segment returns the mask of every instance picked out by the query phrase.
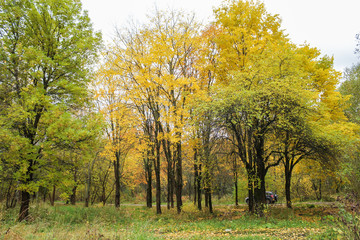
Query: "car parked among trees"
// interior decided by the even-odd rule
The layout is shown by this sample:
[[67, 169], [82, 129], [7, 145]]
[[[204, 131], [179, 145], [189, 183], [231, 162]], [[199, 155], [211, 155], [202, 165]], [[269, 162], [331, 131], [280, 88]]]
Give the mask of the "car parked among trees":
[[[278, 201], [278, 197], [277, 194], [269, 191], [266, 191], [266, 203], [269, 204], [273, 204]], [[246, 203], [249, 204], [249, 197], [246, 197], [245, 200]]]

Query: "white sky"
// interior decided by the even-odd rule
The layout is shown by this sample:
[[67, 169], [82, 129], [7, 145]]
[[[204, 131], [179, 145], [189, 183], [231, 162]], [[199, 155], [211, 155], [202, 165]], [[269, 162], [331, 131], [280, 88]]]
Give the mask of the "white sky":
[[[322, 53], [330, 56], [334, 56], [336, 69], [342, 71], [345, 67], [349, 67], [356, 62], [360, 61], [359, 57], [354, 55], [354, 51], [356, 43], [355, 39], [355, 35], [360, 32], [360, 20], [358, 16], [360, 9], [360, 0], [263, 0], [268, 11], [273, 14], [279, 14], [282, 21], [282, 28], [285, 29], [292, 41], [297, 44], [308, 43], [312, 46], [320, 49]], [[83, 4], [83, 8], [87, 10], [96, 30], [101, 30], [105, 40], [109, 40], [115, 31], [115, 26], [120, 27], [127, 24], [130, 19], [141, 22], [147, 21], [146, 15], [152, 12], [156, 5], [159, 9], [182, 9], [189, 12], [195, 12], [197, 18], [207, 24], [212, 18], [212, 11], [213, 7], [219, 7], [223, 0], [112, 0], [81, 0]]]

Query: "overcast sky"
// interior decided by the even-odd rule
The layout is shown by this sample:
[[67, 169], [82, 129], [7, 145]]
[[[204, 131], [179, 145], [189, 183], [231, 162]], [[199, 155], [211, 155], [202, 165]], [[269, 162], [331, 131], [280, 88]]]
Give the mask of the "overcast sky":
[[[360, 32], [360, 21], [359, 17], [360, 9], [360, 0], [263, 0], [268, 11], [273, 14], [279, 14], [282, 20], [282, 28], [285, 29], [292, 41], [297, 44], [308, 43], [312, 46], [320, 49], [322, 53], [330, 56], [334, 56], [336, 69], [342, 71], [345, 67], [349, 67], [356, 62], [360, 61], [359, 57], [354, 55], [354, 51], [356, 43], [355, 39], [355, 35]], [[209, 23], [212, 19], [212, 15], [213, 7], [221, 6], [222, 0], [132, 0], [128, 1], [116, 0], [82, 0], [83, 4], [83, 8], [87, 10], [96, 30], [101, 30], [106, 41], [110, 39], [114, 32], [115, 26], [125, 26], [130, 19], [141, 22], [147, 21], [146, 15], [152, 12], [155, 6], [161, 9], [182, 9], [189, 12], [195, 12], [197, 18], [204, 23]]]

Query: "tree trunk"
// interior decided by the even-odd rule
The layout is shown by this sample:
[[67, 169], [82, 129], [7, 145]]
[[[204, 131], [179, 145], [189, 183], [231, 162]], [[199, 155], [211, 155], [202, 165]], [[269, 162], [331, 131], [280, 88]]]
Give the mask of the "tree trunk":
[[191, 197], [192, 191], [191, 193], [192, 190], [191, 185], [192, 187], [191, 178], [189, 175], [188, 189], [188, 196], [190, 201]]
[[72, 190], [72, 195], [70, 197], [70, 201], [71, 205], [76, 205], [76, 196], [77, 186], [74, 186]]
[[258, 135], [254, 141], [255, 157], [256, 177], [256, 181], [254, 185], [254, 189], [255, 209], [255, 213], [262, 217], [264, 216], [264, 210], [266, 202], [265, 185], [265, 174], [266, 176], [265, 162], [263, 157], [264, 149], [264, 136], [260, 135]]
[[202, 198], [201, 191], [202, 193], [201, 188], [201, 166], [202, 168], [201, 163], [198, 168], [199, 168], [198, 176], [196, 181], [197, 185], [197, 192], [198, 190], [197, 195], [198, 195], [197, 200], [197, 205], [199, 210], [202, 210]]
[[207, 189], [204, 189], [204, 193], [205, 203], [205, 208], [208, 208], [209, 204], [208, 205], [209, 201], [208, 203], [209, 198], [208, 197], [208, 193]]
[[146, 196], [147, 206], [148, 208], [152, 208], [152, 171], [151, 164], [149, 159], [147, 159], [146, 168], [146, 179], [147, 183], [146, 190]]
[[212, 213], [213, 213], [212, 198], [211, 190], [210, 188], [206, 188], [206, 195], [208, 206], [209, 212]]
[[286, 202], [287, 208], [292, 208], [291, 195], [291, 173], [288, 169], [288, 171], [285, 171], [285, 190]]
[[28, 220], [29, 214], [30, 197], [30, 193], [29, 193], [25, 191], [21, 191], [21, 203], [19, 215], [18, 221], [20, 222], [24, 220]]
[[256, 181], [254, 189], [255, 209], [255, 213], [262, 217], [264, 216], [264, 210], [266, 202], [265, 185], [265, 169], [263, 165], [263, 162], [258, 162], [257, 170], [256, 175]]
[[155, 131], [155, 143], [156, 157], [154, 160], [154, 164], [156, 183], [156, 208], [157, 214], [161, 214], [162, 213], [161, 208], [161, 185], [160, 180], [161, 182], [160, 173], [160, 143], [158, 138], [158, 134], [160, 127], [160, 123], [158, 119], [159, 118], [156, 118]]
[[15, 186], [14, 191], [13, 190], [12, 183], [12, 179], [9, 184], [9, 186], [7, 190], [6, 197], [6, 207], [7, 209], [12, 208], [14, 208], [16, 206], [17, 198], [17, 191]]
[[119, 208], [120, 206], [120, 153], [118, 152], [115, 153], [116, 158], [114, 162], [115, 180], [115, 208]]
[[249, 209], [249, 212], [253, 214], [254, 212], [254, 195], [253, 178], [253, 171], [251, 169], [247, 169], [248, 175], [248, 201], [249, 201], [248, 205]]
[[53, 190], [51, 194], [50, 195], [50, 202], [51, 206], [54, 206], [56, 191], [56, 187], [57, 186], [53, 185]]
[[172, 189], [172, 179], [171, 174], [172, 170], [171, 167], [172, 165], [170, 159], [168, 159], [167, 166], [167, 184], [168, 182], [167, 187], [167, 209], [170, 209], [171, 205]]
[[[181, 150], [182, 152], [181, 146], [181, 142], [178, 142], [176, 145], [176, 149], [177, 153], [176, 155], [177, 159], [176, 164], [176, 194], [177, 212], [180, 213], [181, 213], [182, 203], [182, 190], [183, 186], [182, 171], [182, 159]], [[179, 135], [179, 139], [181, 139], [181, 134], [177, 134]]]
[[171, 161], [173, 162], [173, 165], [171, 169], [172, 170], [171, 173], [171, 185], [170, 192], [171, 190], [170, 198], [171, 208], [174, 208], [175, 206], [174, 196], [175, 190], [176, 181], [175, 180], [175, 161]]
[[91, 198], [91, 191], [92, 175], [92, 170], [94, 165], [97, 158], [97, 156], [98, 152], [92, 161], [91, 164], [89, 164], [88, 172], [87, 181], [85, 188], [85, 207], [89, 207], [89, 203]]
[[157, 151], [156, 162], [154, 165], [155, 167], [156, 186], [156, 204], [157, 214], [161, 214], [162, 213], [161, 208], [161, 192], [160, 175], [160, 151]]
[[234, 175], [234, 179], [235, 195], [235, 206], [238, 206], [239, 205], [238, 200], [238, 181], [237, 172], [235, 172]]
[[[194, 205], [196, 205], [197, 201], [197, 182], [198, 174], [197, 165], [198, 164], [194, 163], [194, 187], [193, 185], [194, 189]], [[194, 162], [196, 162], [195, 159], [196, 159], [194, 156]]]

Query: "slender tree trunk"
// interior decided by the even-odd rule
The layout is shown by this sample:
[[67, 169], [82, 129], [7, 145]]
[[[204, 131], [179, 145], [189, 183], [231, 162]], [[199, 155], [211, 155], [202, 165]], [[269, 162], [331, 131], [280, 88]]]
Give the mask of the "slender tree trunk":
[[238, 206], [239, 205], [238, 200], [238, 179], [237, 172], [235, 172], [234, 175], [234, 179], [235, 195], [235, 206]]
[[191, 197], [192, 191], [191, 193], [192, 190], [191, 185], [192, 187], [191, 178], [189, 175], [188, 189], [188, 193], [189, 199], [190, 201]]
[[212, 213], [213, 213], [212, 200], [211, 188], [208, 188], [208, 187], [204, 189], [205, 193], [205, 207], [208, 208], [209, 212]]
[[12, 178], [9, 184], [9, 187], [7, 188], [6, 199], [6, 207], [7, 209], [12, 208], [14, 208], [16, 204], [16, 190], [17, 192], [16, 187], [14, 193], [11, 192], [13, 192], [12, 189], [12, 181], [13, 183]]
[[96, 157], [92, 160], [91, 165], [89, 163], [88, 171], [87, 182], [85, 186], [85, 207], [89, 207], [89, 203], [91, 198], [91, 190], [92, 176], [92, 172], [93, 166], [96, 160]]
[[[182, 159], [181, 150], [182, 152], [181, 146], [181, 142], [179, 142], [175, 145], [177, 146], [177, 151], [176, 178], [176, 193], [177, 211], [179, 213], [181, 213], [182, 203], [182, 190], [183, 186], [182, 171]], [[181, 138], [181, 134], [178, 135], [180, 135], [179, 139]]]
[[293, 161], [294, 159], [290, 157], [289, 152], [289, 142], [290, 134], [287, 130], [284, 146], [285, 145], [284, 151], [284, 155], [285, 163], [284, 161], [285, 173], [285, 192], [286, 202], [287, 208], [292, 208], [291, 195], [291, 180], [292, 172], [293, 166], [294, 168]]
[[147, 182], [146, 193], [147, 206], [148, 208], [152, 208], [152, 170], [151, 163], [149, 159], [149, 158], [145, 161], [147, 161], [146, 166], [146, 178]]
[[48, 193], [48, 189], [46, 188], [44, 188], [43, 193], [43, 200], [44, 204], [46, 201], [46, 197]]
[[205, 204], [205, 208], [208, 208], [209, 204], [207, 203], [209, 203], [208, 199], [209, 200], [208, 196], [208, 192], [206, 188], [205, 187], [204, 192]]
[[120, 206], [120, 153], [118, 152], [115, 153], [116, 158], [114, 162], [115, 180], [115, 208], [119, 208]]
[[194, 159], [194, 163], [195, 161], [194, 166], [194, 205], [196, 205], [197, 201], [197, 195], [198, 193], [197, 194], [197, 190], [198, 192], [197, 187], [198, 171], [196, 161], [196, 152], [195, 150]]
[[171, 208], [174, 208], [175, 206], [174, 196], [175, 190], [176, 181], [175, 178], [175, 161], [172, 161], [173, 163], [171, 170], [171, 185], [170, 192], [171, 190], [170, 198]]
[[156, 183], [156, 208], [157, 214], [161, 214], [162, 213], [161, 208], [161, 185], [160, 180], [161, 182], [160, 175], [160, 144], [161, 144], [158, 139], [158, 134], [160, 127], [160, 123], [158, 119], [159, 118], [156, 118], [155, 131], [155, 143], [156, 157], [154, 160], [154, 164]]
[[208, 208], [210, 213], [213, 213], [213, 209], [212, 200], [211, 188], [206, 188], [206, 195], [207, 201], [206, 201], [208, 204]]
[[[156, 204], [157, 214], [161, 214], [162, 213], [161, 208], [161, 192], [160, 175], [160, 149], [157, 149], [156, 163], [154, 164], [155, 168], [156, 186]], [[159, 148], [158, 146], [157, 148]]]
[[202, 210], [202, 198], [201, 191], [202, 193], [201, 188], [201, 163], [198, 168], [199, 168], [199, 171], [198, 176], [196, 181], [197, 183], [197, 196], [198, 194], [197, 201], [197, 205], [199, 210]]
[[167, 209], [170, 209], [171, 205], [170, 207], [171, 202], [172, 192], [172, 181], [171, 172], [172, 172], [170, 159], [168, 159], [167, 166], [167, 184], [168, 182], [167, 187]]
[[291, 195], [291, 171], [288, 169], [289, 170], [285, 171], [285, 190], [286, 202], [287, 208], [292, 208]]

